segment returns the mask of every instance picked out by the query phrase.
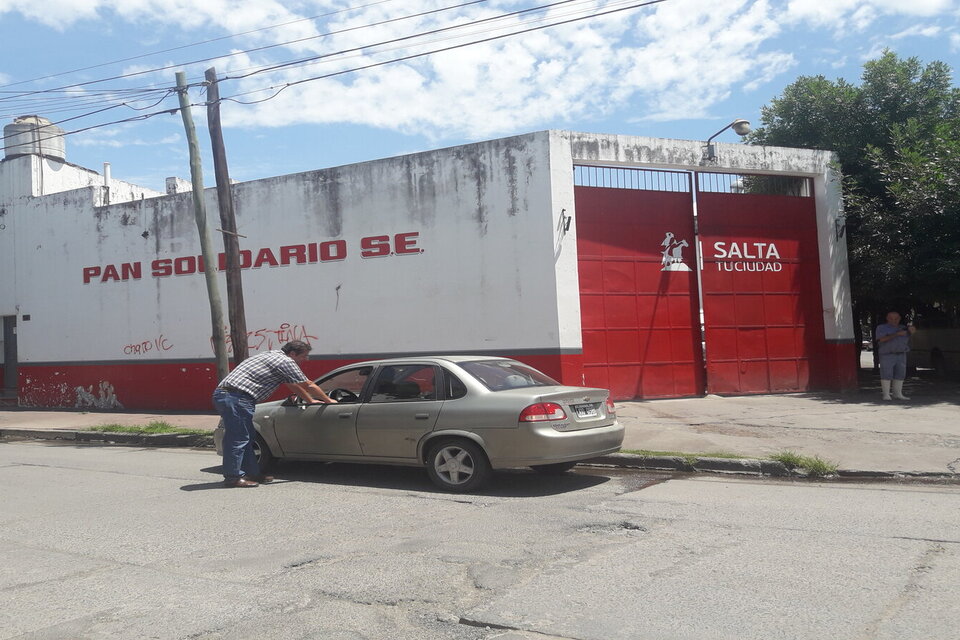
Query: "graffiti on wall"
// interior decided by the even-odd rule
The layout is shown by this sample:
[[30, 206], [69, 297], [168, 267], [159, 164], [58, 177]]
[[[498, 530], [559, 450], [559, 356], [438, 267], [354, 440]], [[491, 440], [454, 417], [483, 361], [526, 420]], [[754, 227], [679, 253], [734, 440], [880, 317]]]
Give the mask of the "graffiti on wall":
[[[317, 340], [319, 336], [311, 335], [304, 325], [285, 323], [281, 323], [277, 328], [262, 328], [247, 332], [247, 342], [248, 350], [252, 351], [269, 350], [278, 348], [291, 341], [298, 340], [309, 343], [313, 340]], [[227, 353], [233, 353], [233, 342], [229, 332], [229, 327], [225, 327]], [[213, 349], [213, 342], [211, 338], [211, 349]]]
[[[100, 381], [96, 386], [92, 384], [86, 387], [74, 385], [66, 382], [53, 383], [36, 380], [26, 377], [19, 398], [19, 405], [23, 407], [42, 407], [47, 406], [106, 409], [123, 409], [124, 407], [117, 397], [114, 387], [109, 381]], [[61, 375], [54, 372], [54, 376]]]
[[107, 381], [101, 381], [98, 386], [96, 395], [94, 395], [92, 385], [86, 388], [79, 386], [75, 387], [76, 401], [74, 405], [76, 408], [89, 407], [101, 409], [122, 409], [123, 405], [118, 401], [113, 385]]
[[162, 334], [155, 338], [150, 339], [137, 343], [125, 345], [122, 352], [126, 355], [144, 355], [156, 351], [167, 351], [173, 348], [174, 345]]

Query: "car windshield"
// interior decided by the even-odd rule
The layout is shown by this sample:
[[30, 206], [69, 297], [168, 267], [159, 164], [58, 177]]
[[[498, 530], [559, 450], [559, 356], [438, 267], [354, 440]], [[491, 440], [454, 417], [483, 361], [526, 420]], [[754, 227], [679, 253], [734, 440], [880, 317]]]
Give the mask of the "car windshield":
[[473, 361], [459, 363], [460, 367], [466, 371], [492, 391], [500, 391], [515, 388], [542, 386], [554, 386], [560, 383], [533, 368], [514, 361]]

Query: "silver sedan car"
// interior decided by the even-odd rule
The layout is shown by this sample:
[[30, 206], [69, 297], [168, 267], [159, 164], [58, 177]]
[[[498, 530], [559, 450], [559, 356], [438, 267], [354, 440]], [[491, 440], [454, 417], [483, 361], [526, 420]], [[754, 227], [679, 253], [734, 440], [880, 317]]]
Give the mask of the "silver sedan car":
[[[530, 366], [510, 359], [480, 356], [430, 356], [368, 361], [342, 367], [315, 381], [339, 404], [305, 405], [295, 396], [258, 405], [254, 416], [259, 461], [264, 468], [277, 459], [355, 462], [425, 466], [432, 481], [443, 490], [466, 492], [479, 488], [495, 469], [530, 467], [542, 473], [562, 473], [572, 468], [577, 462], [620, 450], [625, 430], [616, 418], [615, 408], [606, 389], [564, 386]], [[217, 452], [222, 454], [222, 425], [214, 433]]]

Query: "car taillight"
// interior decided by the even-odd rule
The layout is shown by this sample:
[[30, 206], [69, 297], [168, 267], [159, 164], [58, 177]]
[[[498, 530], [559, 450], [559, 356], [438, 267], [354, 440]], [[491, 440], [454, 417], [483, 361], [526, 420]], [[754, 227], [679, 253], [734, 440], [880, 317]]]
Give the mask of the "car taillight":
[[536, 403], [525, 408], [521, 413], [519, 417], [519, 422], [556, 421], [566, 419], [566, 414], [560, 405], [552, 402], [546, 402], [544, 403]]
[[608, 397], [606, 400], [606, 409], [608, 415], [616, 415], [616, 408], [614, 402]]

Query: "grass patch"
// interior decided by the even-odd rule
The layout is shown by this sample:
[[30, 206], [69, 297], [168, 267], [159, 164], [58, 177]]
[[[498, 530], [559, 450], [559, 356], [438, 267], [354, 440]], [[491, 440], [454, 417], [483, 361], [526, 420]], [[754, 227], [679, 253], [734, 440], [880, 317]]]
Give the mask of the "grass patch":
[[[806, 472], [809, 477], [825, 477], [837, 472], [838, 464], [824, 460], [818, 456], [805, 456], [788, 450], [772, 456], [768, 459], [780, 462], [790, 470], [801, 470]], [[698, 458], [756, 459], [756, 456], [746, 456], [728, 452], [690, 453], [684, 452], [622, 449], [622, 453], [651, 457], [677, 457], [682, 458], [689, 464], [693, 465]]]
[[812, 477], [820, 477], [832, 474], [837, 471], [838, 465], [824, 460], [818, 456], [805, 456], [789, 450], [786, 450], [769, 458], [780, 462], [790, 470], [794, 470], [799, 469], [804, 470]]
[[193, 435], [209, 435], [210, 431], [176, 427], [164, 421], [154, 421], [146, 425], [133, 425], [107, 424], [90, 427], [86, 430], [98, 432], [117, 433], [150, 434], [170, 434]]

